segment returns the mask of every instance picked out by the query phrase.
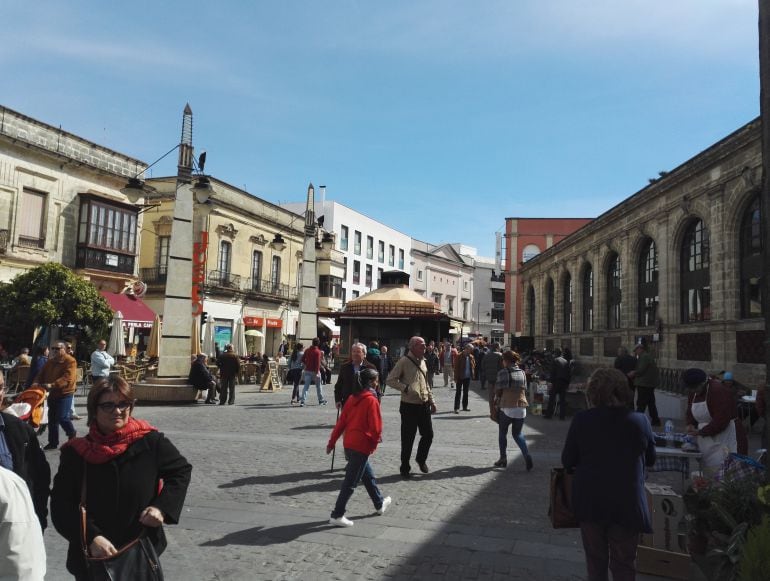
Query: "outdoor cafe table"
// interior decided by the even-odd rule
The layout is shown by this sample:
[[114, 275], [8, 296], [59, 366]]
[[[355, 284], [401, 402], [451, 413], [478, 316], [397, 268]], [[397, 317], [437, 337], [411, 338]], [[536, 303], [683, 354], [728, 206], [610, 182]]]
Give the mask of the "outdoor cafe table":
[[[702, 472], [702, 465], [701, 463], [703, 454], [699, 451], [685, 451], [681, 448], [673, 447], [656, 446], [656, 461], [654, 465], [648, 468], [648, 472], [652, 472], [673, 471], [680, 472], [682, 481], [682, 492], [685, 491], [686, 482], [690, 475], [690, 460], [693, 459], [698, 461], [699, 468]], [[684, 441], [684, 434], [675, 434], [675, 440]]]

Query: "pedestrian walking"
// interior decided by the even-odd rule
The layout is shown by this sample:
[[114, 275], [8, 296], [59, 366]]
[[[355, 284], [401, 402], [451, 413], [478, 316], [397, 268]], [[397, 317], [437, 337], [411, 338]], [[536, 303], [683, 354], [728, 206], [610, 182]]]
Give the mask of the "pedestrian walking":
[[428, 473], [427, 459], [433, 438], [432, 414], [437, 410], [427, 379], [427, 366], [424, 359], [426, 344], [422, 337], [414, 336], [409, 341], [407, 354], [398, 360], [387, 379], [387, 385], [401, 392], [400, 412], [401, 418], [401, 456], [400, 473], [403, 479], [411, 478], [410, 459], [417, 431], [421, 434], [415, 459], [422, 473]]
[[533, 469], [533, 461], [522, 433], [528, 403], [526, 397], [527, 385], [526, 376], [519, 366], [521, 360], [519, 354], [509, 350], [502, 354], [503, 369], [497, 372], [494, 401], [497, 412], [494, 418], [498, 422], [500, 458], [494, 463], [494, 467], [507, 467], [507, 438], [508, 428], [511, 428], [512, 436], [524, 458], [527, 471]]
[[346, 401], [328, 441], [326, 450], [327, 454], [332, 452], [339, 437], [344, 434], [343, 441], [347, 463], [345, 476], [334, 508], [331, 513], [329, 522], [335, 526], [348, 527], [353, 526], [354, 522], [344, 516], [348, 502], [359, 482], [363, 481], [365, 487], [373, 503], [377, 514], [383, 515], [391, 503], [391, 497], [383, 497], [377, 484], [369, 459], [376, 449], [382, 435], [382, 420], [379, 400], [377, 396], [379, 384], [379, 376], [377, 368], [362, 368], [356, 377], [356, 382], [351, 395]]

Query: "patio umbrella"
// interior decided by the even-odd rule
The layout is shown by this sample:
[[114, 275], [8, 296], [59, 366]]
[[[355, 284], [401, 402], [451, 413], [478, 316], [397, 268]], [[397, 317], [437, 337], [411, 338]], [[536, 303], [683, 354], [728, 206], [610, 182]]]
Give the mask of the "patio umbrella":
[[108, 353], [115, 357], [126, 355], [125, 344], [123, 334], [123, 314], [119, 311], [115, 311], [112, 323], [112, 327], [109, 340]]
[[192, 320], [191, 337], [191, 355], [196, 355], [202, 352], [201, 347], [200, 330], [200, 326], [199, 317], [195, 316]]
[[233, 345], [235, 350], [237, 354], [241, 355], [245, 355], [247, 350], [245, 333], [243, 319], [238, 319], [236, 323], [235, 328], [233, 339]]
[[205, 324], [203, 330], [203, 352], [210, 357], [214, 357], [215, 353], [215, 322], [213, 319], [209, 319]]
[[161, 326], [159, 314], [156, 314], [154, 320], [147, 346], [146, 355], [150, 358], [157, 358], [160, 354], [160, 342]]

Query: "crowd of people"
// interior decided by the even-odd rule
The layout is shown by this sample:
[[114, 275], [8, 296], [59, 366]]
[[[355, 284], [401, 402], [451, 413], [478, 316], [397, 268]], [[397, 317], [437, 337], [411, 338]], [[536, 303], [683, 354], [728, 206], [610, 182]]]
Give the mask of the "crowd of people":
[[[66, 568], [77, 579], [88, 579], [88, 559], [109, 559], [135, 539], [144, 539], [158, 556], [167, 547], [162, 525], [178, 523], [192, 471], [190, 463], [157, 428], [134, 415], [135, 399], [131, 385], [110, 371], [115, 362], [101, 340], [90, 357], [93, 383], [87, 398], [87, 432], [80, 438], [71, 419], [77, 364], [66, 341], [57, 342], [47, 348], [19, 353], [19, 364], [36, 368], [29, 388], [44, 390], [48, 400], [48, 444], [41, 448], [33, 426], [5, 410], [0, 413], [0, 517], [13, 524], [8, 534], [0, 535], [0, 577], [13, 570], [19, 579], [43, 579], [45, 563], [29, 555], [40, 543], [49, 518], [58, 532], [69, 542]], [[323, 386], [329, 384], [335, 356], [337, 377], [332, 390], [338, 417], [325, 448], [330, 454], [341, 437], [347, 468], [328, 523], [345, 528], [355, 525], [346, 515], [347, 504], [361, 481], [378, 515], [384, 514], [393, 501], [378, 486], [371, 460], [383, 435], [381, 402], [386, 386], [399, 394], [401, 479], [413, 479], [413, 463], [422, 474], [431, 472], [428, 462], [434, 437], [433, 416], [439, 411], [434, 394], [435, 378], [443, 374], [445, 387], [455, 390], [451, 412], [469, 411], [469, 386], [473, 379], [487, 394], [490, 420], [497, 424], [499, 457], [490, 468], [507, 468], [509, 435], [520, 451], [527, 472], [535, 466], [524, 432], [530, 380], [548, 379], [551, 387], [544, 418], [567, 414], [565, 395], [577, 369], [569, 348], [521, 354], [486, 340], [436, 343], [414, 335], [395, 359], [380, 341], [354, 342], [345, 358], [325, 351], [318, 337], [308, 345], [282, 343], [276, 358], [285, 358], [286, 380], [294, 386], [290, 403], [305, 406], [311, 384], [315, 385], [318, 406], [327, 404]], [[561, 457], [564, 468], [573, 473], [573, 505], [584, 547], [589, 578], [633, 579], [638, 533], [652, 531], [644, 487], [646, 469], [656, 462], [654, 426], [661, 424], [654, 396], [659, 380], [656, 362], [647, 345], [640, 341], [632, 353], [621, 347], [612, 367], [597, 367], [584, 384], [588, 408], [575, 414], [565, 440]], [[704, 370], [692, 368], [681, 373], [688, 390], [687, 433], [698, 441], [706, 476], [713, 476], [731, 452], [746, 453], [747, 439], [738, 411], [732, 373], [709, 377]], [[245, 360], [226, 344], [213, 372], [204, 353], [193, 357], [188, 382], [205, 394], [205, 404], [235, 405], [236, 387]], [[59, 448], [60, 426], [66, 435], [56, 476], [52, 479], [45, 451]], [[0, 373], [0, 402], [4, 401], [4, 376]], [[756, 399], [763, 415], [764, 398]]]

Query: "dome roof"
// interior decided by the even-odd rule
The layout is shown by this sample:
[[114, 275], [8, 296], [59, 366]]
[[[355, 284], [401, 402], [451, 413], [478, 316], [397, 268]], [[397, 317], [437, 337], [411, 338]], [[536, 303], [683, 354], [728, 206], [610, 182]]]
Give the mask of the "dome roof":
[[402, 284], [386, 284], [380, 288], [354, 299], [348, 301], [343, 311], [346, 314], [384, 316], [442, 315], [441, 309], [438, 304]]

